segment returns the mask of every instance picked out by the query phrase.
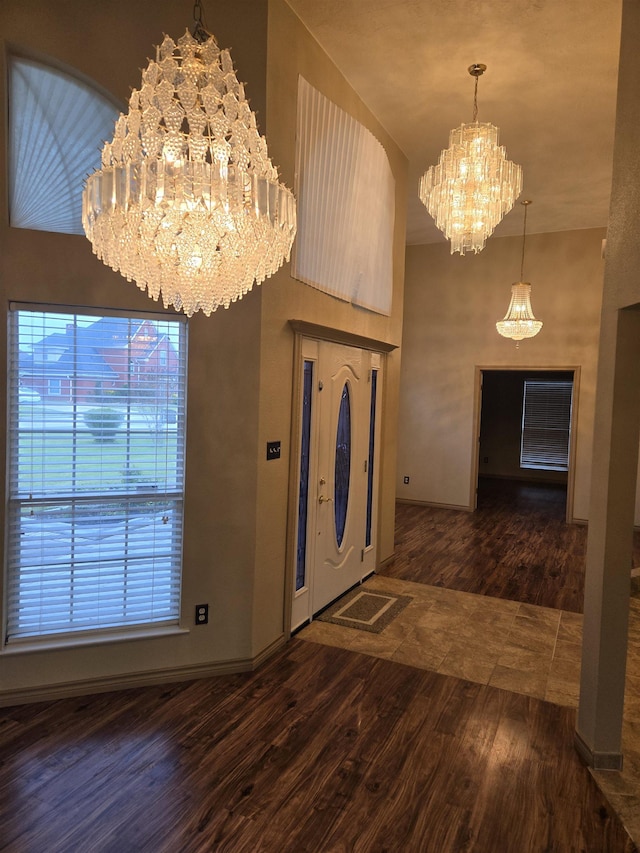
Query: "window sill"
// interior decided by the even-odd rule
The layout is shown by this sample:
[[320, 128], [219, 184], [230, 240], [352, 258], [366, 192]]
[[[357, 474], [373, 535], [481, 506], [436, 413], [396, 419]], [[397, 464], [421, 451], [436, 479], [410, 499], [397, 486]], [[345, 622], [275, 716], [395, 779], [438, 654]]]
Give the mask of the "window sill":
[[102, 633], [97, 636], [90, 636], [86, 635], [72, 636], [67, 635], [64, 639], [31, 639], [17, 640], [2, 649], [1, 654], [6, 655], [46, 652], [105, 645], [120, 642], [127, 642], [190, 634], [189, 629], [173, 625], [172, 626], [134, 630], [123, 630], [111, 633]]

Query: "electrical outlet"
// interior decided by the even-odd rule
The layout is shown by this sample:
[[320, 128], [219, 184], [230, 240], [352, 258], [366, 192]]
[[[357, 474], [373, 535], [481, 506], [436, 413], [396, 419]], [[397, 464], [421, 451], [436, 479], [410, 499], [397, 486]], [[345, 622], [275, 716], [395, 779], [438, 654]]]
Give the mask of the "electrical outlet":
[[195, 625], [201, 625], [208, 624], [209, 606], [208, 604], [200, 604], [195, 606]]
[[405, 485], [410, 483], [410, 477], [408, 476], [404, 476], [403, 481]]

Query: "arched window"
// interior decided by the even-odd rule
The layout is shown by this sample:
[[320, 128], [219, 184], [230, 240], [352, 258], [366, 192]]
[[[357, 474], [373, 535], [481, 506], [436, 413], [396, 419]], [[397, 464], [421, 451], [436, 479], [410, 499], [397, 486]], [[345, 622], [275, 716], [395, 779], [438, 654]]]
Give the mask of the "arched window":
[[77, 77], [37, 60], [17, 55], [9, 55], [9, 224], [14, 227], [74, 234], [81, 234], [82, 187], [86, 177], [100, 165], [100, 150], [104, 141], [112, 136], [114, 123], [120, 113], [115, 103], [95, 87]]

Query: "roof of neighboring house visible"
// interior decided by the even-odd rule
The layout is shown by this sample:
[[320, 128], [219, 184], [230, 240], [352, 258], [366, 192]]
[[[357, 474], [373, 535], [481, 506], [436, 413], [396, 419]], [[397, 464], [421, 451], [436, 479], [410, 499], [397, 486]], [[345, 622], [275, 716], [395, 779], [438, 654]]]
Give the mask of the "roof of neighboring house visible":
[[[130, 354], [135, 361], [147, 360], [162, 340], [171, 343], [165, 334], [159, 334], [153, 324], [149, 324], [152, 332], [148, 337], [139, 334], [147, 321], [120, 317], [103, 317], [87, 326], [69, 325], [65, 332], [56, 332], [42, 338], [34, 347], [40, 353], [36, 359], [29, 353], [21, 352], [19, 366], [21, 371], [49, 377], [57, 377], [73, 375], [101, 380], [111, 380], [119, 374], [106, 361], [103, 354], [106, 350], [124, 350], [134, 341]], [[54, 358], [47, 358], [49, 352]], [[60, 351], [59, 358], [54, 357]]]

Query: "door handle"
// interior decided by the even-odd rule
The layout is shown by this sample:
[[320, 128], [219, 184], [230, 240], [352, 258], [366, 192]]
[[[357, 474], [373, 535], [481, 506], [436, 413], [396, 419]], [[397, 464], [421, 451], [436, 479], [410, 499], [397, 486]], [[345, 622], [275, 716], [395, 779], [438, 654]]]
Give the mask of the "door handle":
[[324, 502], [332, 502], [333, 500], [332, 498], [323, 496], [324, 495], [320, 495], [318, 499], [319, 503], [321, 504]]

